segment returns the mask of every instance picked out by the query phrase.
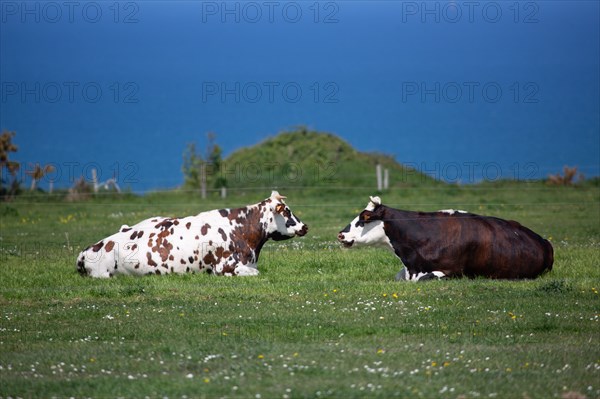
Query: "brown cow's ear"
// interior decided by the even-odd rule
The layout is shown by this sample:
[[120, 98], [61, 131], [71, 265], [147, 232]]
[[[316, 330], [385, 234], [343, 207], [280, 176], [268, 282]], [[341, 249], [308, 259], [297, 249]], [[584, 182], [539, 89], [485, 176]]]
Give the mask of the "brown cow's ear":
[[378, 215], [373, 212], [368, 210], [364, 210], [360, 215], [359, 217], [359, 221], [364, 223], [368, 223], [375, 220], [378, 220]]
[[277, 204], [275, 208], [276, 213], [282, 213], [284, 211], [285, 207], [285, 205], [280, 203], [281, 204]]

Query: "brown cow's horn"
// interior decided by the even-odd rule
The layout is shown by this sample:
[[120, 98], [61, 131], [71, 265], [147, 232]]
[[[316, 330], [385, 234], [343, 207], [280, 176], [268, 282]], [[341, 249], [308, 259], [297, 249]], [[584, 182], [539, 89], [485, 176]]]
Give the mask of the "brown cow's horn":
[[375, 205], [381, 205], [382, 202], [381, 201], [380, 197], [376, 196], [375, 197], [371, 196], [370, 197], [370, 202], [371, 202]]

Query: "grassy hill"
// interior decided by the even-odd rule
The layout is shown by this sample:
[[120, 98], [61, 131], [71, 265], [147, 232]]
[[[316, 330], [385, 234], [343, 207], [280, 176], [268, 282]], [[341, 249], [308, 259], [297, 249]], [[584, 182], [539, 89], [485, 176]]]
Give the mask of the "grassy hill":
[[228, 186], [233, 189], [272, 187], [280, 188], [317, 187], [321, 189], [360, 188], [376, 189], [376, 179], [375, 168], [378, 163], [390, 171], [390, 186], [406, 186], [424, 183], [436, 183], [435, 180], [411, 169], [406, 168], [394, 160], [392, 156], [375, 153], [366, 153], [358, 151], [345, 141], [334, 134], [312, 131], [303, 128], [293, 131], [283, 132], [256, 145], [238, 150], [225, 159], [224, 165]]

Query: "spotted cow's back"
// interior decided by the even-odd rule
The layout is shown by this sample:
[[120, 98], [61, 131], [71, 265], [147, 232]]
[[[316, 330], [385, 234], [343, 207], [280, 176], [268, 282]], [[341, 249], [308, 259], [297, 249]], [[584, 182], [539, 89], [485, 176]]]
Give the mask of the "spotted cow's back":
[[213, 271], [216, 261], [231, 256], [232, 249], [228, 243], [224, 228], [227, 222], [216, 216], [218, 211], [210, 211], [194, 216], [182, 218], [154, 217], [147, 219], [132, 226], [123, 225], [118, 232], [91, 246], [82, 252], [78, 258], [78, 270], [83, 274], [88, 274], [98, 277], [109, 277], [116, 274], [137, 275]]
[[260, 203], [241, 208], [214, 210], [183, 218], [155, 217], [149, 218], [132, 226], [124, 225], [114, 234], [85, 249], [77, 257], [77, 269], [81, 274], [96, 277], [110, 277], [117, 274], [139, 275], [154, 274], [183, 273], [204, 271], [224, 275], [254, 275], [259, 274], [256, 265], [261, 247], [269, 238], [283, 239], [306, 235], [307, 227], [294, 216], [282, 200], [284, 198], [274, 191], [270, 197]]

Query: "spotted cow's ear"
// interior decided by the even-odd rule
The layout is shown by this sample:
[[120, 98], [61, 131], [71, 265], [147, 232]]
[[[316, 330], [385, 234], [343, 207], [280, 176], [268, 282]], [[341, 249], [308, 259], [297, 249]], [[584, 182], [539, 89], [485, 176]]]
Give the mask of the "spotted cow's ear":
[[282, 213], [284, 211], [285, 207], [285, 205], [280, 203], [276, 205], [275, 210], [276, 213]]

